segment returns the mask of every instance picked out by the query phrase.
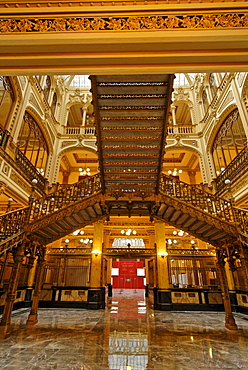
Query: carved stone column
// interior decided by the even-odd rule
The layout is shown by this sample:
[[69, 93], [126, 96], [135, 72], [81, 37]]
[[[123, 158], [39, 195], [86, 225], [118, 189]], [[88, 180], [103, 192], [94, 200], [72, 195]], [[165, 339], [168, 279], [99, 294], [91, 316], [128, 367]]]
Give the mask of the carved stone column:
[[83, 111], [82, 122], [82, 126], [85, 126], [86, 124], [86, 116], [88, 107], [87, 106], [83, 106], [85, 107], [82, 107]]
[[24, 244], [22, 243], [18, 245], [16, 249], [15, 249], [13, 257], [14, 261], [11, 274], [7, 292], [7, 296], [5, 304], [1, 322], [0, 325], [0, 340], [2, 340], [6, 338], [9, 334], [10, 330], [11, 316], [14, 303], [16, 295], [17, 286], [23, 259], [24, 255], [23, 256]]
[[173, 125], [176, 125], [177, 124], [176, 119], [176, 106], [172, 105], [171, 106], [172, 115]]
[[39, 250], [38, 251], [37, 270], [35, 287], [32, 302], [31, 310], [26, 324], [29, 325], [33, 325], [37, 323], [38, 321], [38, 307], [40, 294], [43, 281], [43, 277], [45, 261], [45, 247], [41, 247], [37, 249]]
[[234, 318], [232, 312], [230, 298], [228, 287], [227, 279], [225, 269], [225, 262], [224, 260], [226, 256], [225, 257], [224, 250], [222, 249], [217, 249], [216, 253], [217, 257], [217, 265], [219, 274], [221, 290], [222, 290], [222, 295], [225, 312], [225, 327], [231, 330], [237, 330], [237, 326]]

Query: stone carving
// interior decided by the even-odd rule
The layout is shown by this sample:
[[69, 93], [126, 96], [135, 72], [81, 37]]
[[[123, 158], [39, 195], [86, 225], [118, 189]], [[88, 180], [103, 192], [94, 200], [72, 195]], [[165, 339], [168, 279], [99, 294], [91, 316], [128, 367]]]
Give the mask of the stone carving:
[[103, 18], [95, 17], [59, 18], [40, 19], [38, 18], [6, 19], [0, 19], [0, 33], [23, 33], [38, 32], [42, 33], [49, 32], [68, 32], [91, 31], [111, 31], [115, 30], [122, 31], [174, 29], [191, 29], [244, 28], [248, 28], [248, 13], [233, 13], [221, 14], [186, 15], [182, 16], [171, 15], [155, 16], [108, 17]]

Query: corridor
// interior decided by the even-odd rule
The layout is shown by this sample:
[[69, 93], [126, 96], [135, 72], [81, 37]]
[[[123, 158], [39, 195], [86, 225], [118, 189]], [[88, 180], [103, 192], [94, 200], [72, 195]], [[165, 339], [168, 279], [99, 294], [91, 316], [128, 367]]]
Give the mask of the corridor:
[[224, 313], [174, 312], [163, 312], [153, 311], [147, 308], [143, 290], [123, 290], [115, 289], [104, 310], [92, 311], [80, 309], [39, 309], [39, 324], [29, 328], [25, 325], [28, 315], [28, 311], [12, 317], [12, 329], [11, 336], [0, 344], [0, 361], [1, 369], [16, 370], [60, 369], [83, 370], [162, 370], [166, 369], [175, 370], [212, 369], [248, 369], [247, 347], [248, 343], [248, 321], [239, 314], [235, 316], [239, 331], [228, 331], [224, 325]]

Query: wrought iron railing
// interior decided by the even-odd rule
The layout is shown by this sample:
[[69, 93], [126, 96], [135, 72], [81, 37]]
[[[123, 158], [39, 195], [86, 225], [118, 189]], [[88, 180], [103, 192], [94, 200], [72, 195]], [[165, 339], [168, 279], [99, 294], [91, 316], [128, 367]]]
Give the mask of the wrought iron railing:
[[16, 162], [21, 169], [23, 171], [30, 181], [31, 182], [34, 178], [38, 181], [36, 185], [37, 189], [44, 193], [47, 180], [42, 176], [39, 172], [28, 159], [21, 151], [21, 150], [17, 148], [16, 151]]
[[237, 229], [245, 235], [248, 235], [248, 211], [243, 209], [238, 208], [233, 206], [232, 202], [207, 192], [194, 186], [188, 184], [178, 180], [170, 176], [163, 174], [161, 179], [160, 188], [161, 192], [165, 194], [186, 202], [202, 211], [210, 213], [210, 214], [228, 222], [230, 222], [236, 225]]
[[27, 207], [0, 215], [0, 242], [23, 231], [25, 224], [27, 224], [41, 218], [67, 206], [83, 199], [100, 191], [101, 189], [101, 184], [99, 175], [95, 175], [71, 185], [60, 189], [53, 193], [37, 199], [31, 200], [31, 204]]
[[41, 218], [69, 205], [81, 200], [100, 191], [101, 187], [100, 177], [98, 173], [97, 175], [91, 176], [77, 183], [64, 187], [60, 188], [53, 193], [47, 195], [38, 199], [33, 200], [30, 206], [29, 211], [29, 219], [31, 222]]
[[219, 193], [223, 192], [226, 188], [225, 180], [228, 179], [231, 181], [240, 177], [242, 173], [243, 174], [247, 173], [248, 169], [248, 147], [245, 147], [229, 164], [225, 169], [215, 180], [215, 184], [216, 192]]
[[225, 220], [229, 222], [234, 222], [235, 220], [234, 209], [231, 202], [222, 198], [216, 196], [210, 193], [204, 191], [194, 186], [175, 179], [175, 178], [163, 174], [161, 179], [160, 188], [161, 192], [185, 202], [201, 210], [209, 213], [220, 218]]
[[3, 214], [0, 217], [0, 242], [6, 240], [12, 236], [17, 234], [18, 232], [22, 231], [24, 226], [27, 221], [29, 207], [25, 207], [20, 209]]

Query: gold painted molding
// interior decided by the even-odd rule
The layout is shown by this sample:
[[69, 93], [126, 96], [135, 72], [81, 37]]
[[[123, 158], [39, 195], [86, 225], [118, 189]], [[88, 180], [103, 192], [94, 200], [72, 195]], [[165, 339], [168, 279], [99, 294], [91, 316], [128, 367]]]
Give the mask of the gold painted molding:
[[189, 15], [153, 15], [118, 17], [120, 16], [106, 17], [85, 17], [65, 18], [61, 17], [57, 18], [40, 18], [0, 19], [0, 33], [4, 34], [13, 33], [38, 33], [61, 32], [68, 32], [117, 31], [138, 31], [176, 29], [227, 29], [248, 28], [248, 13], [241, 13], [197, 14]]

